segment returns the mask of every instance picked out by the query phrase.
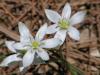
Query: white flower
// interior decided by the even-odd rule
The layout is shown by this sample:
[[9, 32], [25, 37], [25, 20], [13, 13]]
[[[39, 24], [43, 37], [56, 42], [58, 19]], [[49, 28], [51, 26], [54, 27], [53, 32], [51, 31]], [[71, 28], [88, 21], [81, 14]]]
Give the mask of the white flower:
[[80, 36], [80, 34], [78, 30], [74, 27], [74, 25], [79, 23], [83, 21], [84, 19], [84, 17], [86, 13], [87, 12], [83, 11], [78, 12], [75, 14], [70, 18], [71, 14], [71, 8], [70, 4], [67, 3], [64, 7], [64, 9], [62, 11], [62, 16], [60, 16], [57, 12], [52, 10], [46, 9], [45, 10], [46, 15], [49, 20], [54, 23], [53, 25], [49, 26], [47, 30], [47, 34], [51, 34], [57, 32], [54, 37], [57, 38], [61, 39], [63, 44], [64, 41], [66, 36], [67, 32], [71, 38], [75, 40], [79, 40], [80, 38], [79, 34]]
[[31, 62], [34, 62], [35, 55], [37, 55], [43, 60], [47, 60], [45, 61], [49, 60], [49, 56], [47, 52], [42, 48], [52, 48], [56, 47], [60, 44], [61, 40], [54, 38], [43, 40], [44, 37], [46, 33], [47, 29], [47, 24], [46, 23], [40, 28], [35, 37], [34, 39], [33, 37], [30, 33], [30, 32], [26, 26], [23, 24], [25, 23], [19, 22], [19, 26], [20, 38], [20, 42], [16, 43], [13, 41], [10, 42], [9, 40], [9, 43], [6, 43], [9, 49], [14, 52], [21, 51], [26, 51], [26, 53], [24, 55], [22, 60], [23, 66], [20, 67], [21, 72], [25, 67], [27, 67], [33, 63]]
[[4, 62], [1, 62], [0, 66], [5, 67], [5, 66], [9, 66], [9, 64], [13, 62], [20, 61], [23, 59], [17, 56], [21, 55], [20, 54], [16, 52], [16, 50], [11, 46], [16, 42], [12, 41], [8, 42], [10, 41], [6, 41], [5, 43], [11, 52], [15, 53], [7, 57], [2, 61]]

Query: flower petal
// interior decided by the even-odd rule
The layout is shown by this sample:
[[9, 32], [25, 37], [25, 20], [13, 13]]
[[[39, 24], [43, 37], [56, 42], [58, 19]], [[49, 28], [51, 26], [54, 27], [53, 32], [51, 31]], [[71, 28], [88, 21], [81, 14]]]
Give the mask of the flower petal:
[[21, 43], [17, 43], [13, 44], [13, 47], [18, 50], [22, 50], [25, 49], [24, 45]]
[[52, 39], [48, 39], [41, 42], [43, 43], [41, 47], [44, 48], [52, 48], [57, 47], [60, 43], [62, 41], [56, 38], [50, 38]]
[[56, 23], [60, 20], [58, 19], [61, 19], [61, 16], [55, 11], [47, 9], [45, 9], [45, 12], [48, 19], [54, 23]]
[[20, 70], [21, 73], [24, 69], [24, 67], [22, 66], [19, 68]]
[[1, 64], [0, 65], [1, 66], [7, 66], [12, 62], [17, 61], [21, 61], [22, 59], [18, 57], [17, 58], [18, 54], [14, 54], [12, 55], [11, 55], [5, 58]]
[[54, 25], [50, 25], [47, 30], [47, 34], [52, 34], [56, 32], [57, 30], [58, 32], [57, 24], [52, 24]]
[[47, 29], [47, 23], [45, 23], [38, 31], [35, 38], [37, 40], [42, 40], [46, 33]]
[[38, 57], [39, 55], [42, 59], [43, 60], [49, 60], [49, 56], [47, 52], [43, 49], [38, 49], [40, 50], [37, 50]]
[[26, 51], [28, 52], [24, 55], [23, 60], [23, 67], [27, 67], [31, 65], [34, 59], [35, 52], [28, 50], [30, 51]]
[[83, 21], [86, 14], [86, 12], [85, 11], [81, 11], [79, 12], [78, 12], [72, 16], [70, 20], [70, 24], [73, 25], [77, 24]]
[[70, 18], [71, 14], [71, 7], [69, 3], [66, 3], [66, 4], [63, 9], [62, 13], [62, 17], [68, 19]]
[[62, 42], [59, 44], [62, 45], [65, 40], [66, 36], [66, 30], [60, 30], [55, 34], [54, 38], [57, 38], [61, 40]]
[[31, 36], [29, 29], [28, 31], [28, 29], [25, 25], [24, 23], [20, 22], [18, 23], [19, 27], [20, 37], [20, 41], [23, 42], [31, 42], [29, 41], [33, 40], [32, 34]]
[[16, 52], [15, 47], [14, 49], [13, 44], [15, 44], [15, 41], [5, 41], [6, 46], [8, 47], [10, 51], [15, 52]]
[[70, 27], [68, 31], [68, 33], [71, 38], [75, 40], [79, 40], [80, 39], [80, 35], [79, 31], [75, 28], [74, 27]]

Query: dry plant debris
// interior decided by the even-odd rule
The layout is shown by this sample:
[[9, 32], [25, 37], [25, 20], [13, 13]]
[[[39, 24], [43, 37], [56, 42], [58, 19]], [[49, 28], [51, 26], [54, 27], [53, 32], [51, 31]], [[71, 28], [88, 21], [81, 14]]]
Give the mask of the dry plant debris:
[[[55, 10], [61, 13], [61, 11], [66, 2], [68, 2], [71, 4], [73, 12], [71, 13], [74, 13], [79, 10], [85, 10], [87, 11], [87, 15], [84, 22], [83, 21], [82, 26], [78, 25], [77, 28], [80, 30], [81, 34], [81, 38], [79, 42], [74, 42], [69, 38], [67, 42], [67, 47], [65, 42], [64, 46], [62, 48], [64, 49], [63, 53], [66, 57], [65, 50], [67, 49], [67, 58], [69, 62], [73, 64], [77, 67], [84, 71], [85, 75], [100, 75], [100, 0], [0, 0], [0, 54], [5, 54], [9, 53], [9, 51], [6, 47], [4, 42], [6, 41], [4, 40], [12, 40], [19, 41], [19, 36], [18, 32], [17, 23], [20, 21], [25, 22], [34, 36], [35, 33], [43, 23], [47, 22], [50, 24], [46, 17], [45, 12], [44, 14], [44, 9], [47, 8]], [[59, 70], [60, 72], [60, 65], [56, 63], [52, 62], [51, 62], [47, 65], [38, 65], [33, 67], [29, 67], [28, 70], [25, 75], [32, 75], [34, 72], [34, 75], [64, 75], [58, 72]], [[21, 75], [18, 71], [18, 66], [17, 64], [15, 65], [10, 67], [4, 68], [0, 68], [0, 75]], [[69, 74], [66, 75], [70, 75], [70, 72]]]

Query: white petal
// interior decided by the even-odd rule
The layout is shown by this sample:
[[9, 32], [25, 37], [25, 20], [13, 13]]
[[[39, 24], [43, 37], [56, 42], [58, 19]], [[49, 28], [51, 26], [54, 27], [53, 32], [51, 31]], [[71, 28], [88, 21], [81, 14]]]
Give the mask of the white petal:
[[23, 60], [23, 67], [27, 67], [31, 65], [34, 59], [35, 52], [31, 51], [26, 51], [28, 52], [24, 55]]
[[7, 66], [12, 62], [17, 61], [21, 61], [22, 59], [18, 57], [17, 58], [18, 54], [14, 54], [12, 55], [11, 55], [5, 58], [1, 64], [0, 65], [1, 66]]
[[47, 30], [47, 34], [52, 34], [56, 32], [57, 30], [58, 32], [57, 24], [52, 24], [54, 25], [50, 25]]
[[41, 42], [43, 43], [41, 47], [46, 48], [52, 48], [57, 47], [60, 43], [62, 41], [56, 38], [50, 38], [52, 39], [48, 39]]
[[24, 68], [23, 66], [19, 68], [20, 70], [20, 72], [22, 72]]
[[69, 3], [66, 3], [66, 4], [63, 9], [62, 13], [62, 17], [68, 19], [70, 18], [71, 14], [71, 7]]
[[35, 38], [37, 40], [42, 40], [44, 37], [46, 33], [47, 29], [47, 23], [45, 23], [38, 31]]
[[85, 11], [81, 11], [79, 12], [78, 12], [72, 16], [70, 20], [70, 24], [73, 25], [77, 24], [83, 21], [86, 14], [86, 12]]
[[20, 41], [23, 42], [31, 42], [29, 41], [33, 40], [32, 34], [31, 36], [29, 29], [28, 31], [28, 29], [25, 25], [24, 23], [20, 22], [18, 23], [19, 27], [20, 37]]
[[70, 27], [68, 31], [68, 33], [71, 38], [75, 40], [79, 40], [80, 39], [80, 35], [79, 31], [75, 28], [74, 27]]
[[57, 23], [61, 18], [61, 16], [55, 11], [47, 9], [45, 9], [45, 12], [48, 19], [54, 23]]
[[20, 50], [25, 49], [24, 45], [21, 43], [17, 43], [13, 44], [13, 47], [18, 50]]
[[49, 56], [47, 52], [43, 49], [39, 49], [37, 52], [38, 56], [39, 56], [43, 59], [41, 60], [49, 60]]
[[65, 40], [66, 36], [66, 30], [60, 30], [55, 34], [54, 38], [57, 38], [61, 40], [62, 42], [59, 44], [62, 45]]
[[6, 46], [8, 47], [10, 51], [15, 52], [16, 52], [15, 47], [14, 49], [13, 44], [15, 44], [15, 42], [13, 41], [5, 41]]

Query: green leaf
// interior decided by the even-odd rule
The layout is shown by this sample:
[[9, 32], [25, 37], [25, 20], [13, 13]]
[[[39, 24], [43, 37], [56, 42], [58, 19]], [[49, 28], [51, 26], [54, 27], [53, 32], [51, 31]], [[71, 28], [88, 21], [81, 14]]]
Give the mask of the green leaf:
[[53, 52], [58, 59], [59, 60], [64, 64], [65, 64], [66, 68], [70, 71], [72, 75], [84, 75], [83, 71], [82, 71], [78, 68], [74, 66], [67, 61], [66, 62], [66, 58], [65, 60], [62, 56], [59, 56], [62, 54], [56, 54], [58, 53], [53, 51], [55, 50], [48, 50], [52, 52]]
[[20, 53], [19, 57], [23, 57], [27, 51], [25, 50], [19, 50], [18, 53]]
[[18, 75], [16, 73], [12, 73], [11, 75]]
[[68, 62], [68, 67], [72, 75], [84, 75], [84, 74], [81, 70], [69, 63]]
[[0, 55], [0, 62], [7, 56], [4, 55]]
[[76, 71], [72, 70], [71, 73], [73, 75], [78, 75]]

